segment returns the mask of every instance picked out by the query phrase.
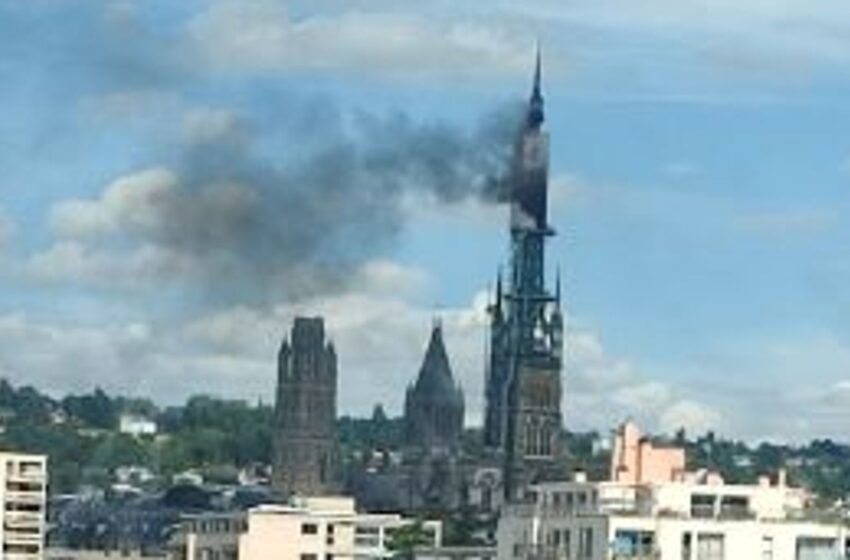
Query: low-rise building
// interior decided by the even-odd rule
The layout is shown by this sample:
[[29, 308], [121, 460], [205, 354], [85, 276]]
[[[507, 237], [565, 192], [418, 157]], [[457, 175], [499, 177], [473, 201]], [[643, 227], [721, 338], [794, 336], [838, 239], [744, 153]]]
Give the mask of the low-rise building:
[[[366, 560], [387, 558], [391, 555], [388, 546], [392, 532], [413, 522], [396, 514], [370, 514], [357, 512], [353, 497], [313, 497], [309, 498], [295, 498], [288, 504], [272, 504], [262, 505], [243, 513], [186, 515], [172, 546], [174, 560], [338, 560], [347, 559]], [[442, 537], [442, 525], [438, 521], [423, 522], [423, 529], [428, 536], [430, 548], [438, 548]]]
[[[844, 559], [850, 548], [850, 532], [839, 519], [828, 519], [809, 509], [810, 500], [806, 491], [788, 486], [783, 472], [772, 482], [765, 476], [753, 485], [728, 484], [716, 473], [678, 471], [679, 459], [671, 450], [673, 469], [651, 469], [636, 477], [641, 482], [632, 482], [633, 469], [626, 481], [589, 482], [581, 475], [568, 482], [550, 482], [533, 486], [525, 502], [508, 504], [503, 510], [497, 533], [498, 557], [503, 560], [520, 558], [602, 560], [824, 560]], [[612, 465], [612, 472], [625, 472]], [[623, 460], [615, 453], [614, 462]]]
[[45, 544], [47, 471], [47, 460], [46, 456], [4, 452], [0, 452], [0, 542], [2, 542], [2, 556], [3, 560], [39, 560], [43, 557]]

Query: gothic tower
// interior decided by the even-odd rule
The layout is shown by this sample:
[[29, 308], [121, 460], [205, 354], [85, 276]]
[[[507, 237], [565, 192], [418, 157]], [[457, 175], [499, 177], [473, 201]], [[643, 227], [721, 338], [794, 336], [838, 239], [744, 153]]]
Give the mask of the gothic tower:
[[336, 488], [337, 461], [336, 428], [337, 358], [332, 343], [326, 342], [323, 319], [297, 317], [291, 331], [291, 341], [283, 340], [278, 357], [278, 372], [273, 449], [274, 454], [272, 483], [275, 493], [283, 497], [295, 494], [313, 496], [333, 493]]
[[544, 130], [544, 104], [541, 89], [541, 64], [538, 50], [533, 88], [522, 127], [518, 135], [510, 177], [510, 273], [507, 289], [503, 290], [501, 272], [497, 281], [496, 297], [490, 308], [491, 323], [490, 348], [485, 393], [485, 444], [504, 458], [506, 498], [516, 498], [527, 484], [545, 477], [560, 455], [559, 438], [561, 426], [563, 320], [560, 310], [560, 289], [553, 295], [545, 288], [545, 241], [555, 233], [547, 221], [547, 194], [549, 135]]
[[428, 453], [457, 450], [460, 446], [463, 428], [464, 410], [464, 398], [462, 390], [455, 383], [443, 340], [441, 324], [436, 324], [433, 329], [424, 359], [416, 382], [408, 388], [405, 401], [405, 430], [406, 440], [410, 446], [421, 449]]

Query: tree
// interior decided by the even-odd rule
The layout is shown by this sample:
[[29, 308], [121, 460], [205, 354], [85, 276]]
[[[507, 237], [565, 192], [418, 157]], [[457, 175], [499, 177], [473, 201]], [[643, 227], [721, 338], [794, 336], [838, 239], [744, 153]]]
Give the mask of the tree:
[[426, 546], [432, 542], [431, 536], [425, 529], [421, 520], [417, 520], [413, 523], [407, 524], [397, 528], [391, 532], [387, 545], [388, 550], [393, 553], [393, 557], [403, 559], [410, 559], [414, 558], [414, 552], [417, 547]]
[[92, 394], [79, 396], [71, 395], [62, 400], [62, 405], [67, 414], [81, 422], [88, 427], [106, 430], [114, 429], [118, 422], [118, 407], [105, 393], [102, 389], [96, 388]]

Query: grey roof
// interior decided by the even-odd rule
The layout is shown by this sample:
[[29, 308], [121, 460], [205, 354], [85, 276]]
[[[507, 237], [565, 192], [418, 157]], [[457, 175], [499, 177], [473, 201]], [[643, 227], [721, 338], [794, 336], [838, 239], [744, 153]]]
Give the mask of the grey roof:
[[414, 389], [418, 396], [441, 401], [454, 403], [463, 400], [462, 392], [454, 381], [448, 356], [444, 345], [441, 326], [439, 324], [434, 326], [428, 346]]

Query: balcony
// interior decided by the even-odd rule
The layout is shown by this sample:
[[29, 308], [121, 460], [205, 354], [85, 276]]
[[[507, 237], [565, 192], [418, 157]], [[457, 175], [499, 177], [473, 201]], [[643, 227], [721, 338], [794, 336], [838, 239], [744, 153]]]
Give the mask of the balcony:
[[42, 560], [42, 553], [34, 553], [12, 552], [3, 552], [3, 560]]
[[44, 521], [42, 513], [13, 511], [6, 511], [5, 516], [5, 526], [12, 528], [18, 528], [41, 527]]
[[40, 506], [44, 503], [45, 497], [43, 493], [38, 491], [7, 491], [5, 494], [5, 500], [6, 504], [17, 504], [38, 505]]
[[23, 532], [11, 530], [5, 530], [3, 536], [5, 544], [18, 545], [33, 545], [40, 546], [43, 540], [43, 536], [40, 531], [32, 532]]
[[8, 483], [39, 484], [44, 484], [47, 478], [46, 473], [42, 471], [38, 472], [34, 471], [20, 471], [16, 472], [11, 472], [7, 473], [6, 479]]

